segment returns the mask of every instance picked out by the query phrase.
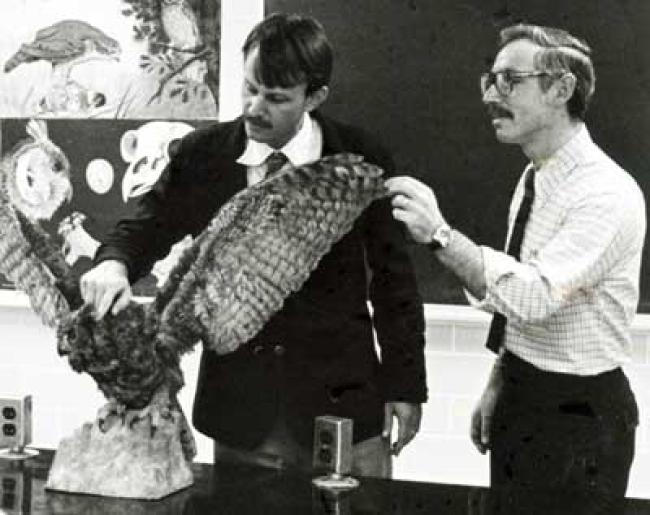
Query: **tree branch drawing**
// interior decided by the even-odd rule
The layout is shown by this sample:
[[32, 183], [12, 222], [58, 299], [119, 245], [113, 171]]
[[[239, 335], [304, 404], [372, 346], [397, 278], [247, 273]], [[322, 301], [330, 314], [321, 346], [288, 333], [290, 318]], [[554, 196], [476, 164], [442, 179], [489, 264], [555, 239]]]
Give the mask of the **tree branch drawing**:
[[[134, 18], [133, 31], [135, 41], [146, 41], [148, 53], [140, 55], [140, 66], [145, 72], [158, 75], [159, 87], [148, 101], [147, 106], [155, 101], [178, 101], [186, 103], [198, 100], [204, 101], [210, 92], [214, 102], [218, 105], [219, 91], [219, 57], [221, 26], [221, 0], [121, 0], [128, 6], [121, 12], [125, 16]], [[190, 44], [192, 34], [190, 29], [198, 32], [195, 36], [196, 44]]]

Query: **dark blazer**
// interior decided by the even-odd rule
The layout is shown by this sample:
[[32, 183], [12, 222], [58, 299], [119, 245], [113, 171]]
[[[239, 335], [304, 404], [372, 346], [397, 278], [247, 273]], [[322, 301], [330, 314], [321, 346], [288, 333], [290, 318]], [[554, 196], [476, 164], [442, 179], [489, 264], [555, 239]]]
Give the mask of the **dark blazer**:
[[[388, 400], [418, 403], [426, 401], [423, 309], [410, 259], [407, 253], [403, 228], [392, 217], [388, 199], [374, 202], [357, 221], [351, 230], [321, 261], [301, 290], [288, 298], [284, 306], [250, 342], [229, 355], [220, 356], [208, 351], [203, 351], [192, 420], [199, 431], [227, 445], [250, 448], [260, 444], [281, 411], [298, 442], [311, 446], [314, 416], [327, 414], [354, 419], [354, 442], [380, 434], [383, 422], [383, 403]], [[166, 255], [171, 245], [188, 233], [197, 235], [226, 201], [246, 186], [246, 168], [235, 161], [245, 149], [246, 137], [241, 118], [199, 130], [187, 135], [155, 188], [139, 201], [135, 217], [120, 221], [97, 253], [96, 262], [115, 258], [127, 264], [131, 282], [148, 273], [154, 262]], [[387, 151], [363, 131], [314, 114], [323, 131], [324, 155], [345, 151], [359, 153], [392, 175], [395, 167]], [[373, 322], [381, 352], [380, 362], [373, 341]], [[367, 301], [371, 300], [374, 314], [370, 315]]]

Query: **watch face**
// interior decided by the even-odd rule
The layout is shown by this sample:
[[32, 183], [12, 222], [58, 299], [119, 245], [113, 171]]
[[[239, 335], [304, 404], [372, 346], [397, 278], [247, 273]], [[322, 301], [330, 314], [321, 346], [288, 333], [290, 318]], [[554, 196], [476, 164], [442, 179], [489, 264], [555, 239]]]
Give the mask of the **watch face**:
[[443, 248], [447, 247], [450, 241], [451, 237], [451, 228], [446, 224], [444, 224], [434, 231], [433, 240], [430, 245], [434, 248]]

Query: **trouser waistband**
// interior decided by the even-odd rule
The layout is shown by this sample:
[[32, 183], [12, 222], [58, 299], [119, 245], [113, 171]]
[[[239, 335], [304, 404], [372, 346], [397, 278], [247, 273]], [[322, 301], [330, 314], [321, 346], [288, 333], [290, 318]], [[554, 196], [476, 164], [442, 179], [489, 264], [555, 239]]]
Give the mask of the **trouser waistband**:
[[629, 389], [629, 384], [623, 371], [620, 367], [594, 375], [586, 376], [566, 373], [554, 372], [542, 370], [510, 352], [506, 351], [502, 358], [503, 368], [505, 377], [515, 381], [523, 388], [529, 387], [538, 390], [541, 395], [557, 392], [561, 394], [568, 394], [572, 392], [583, 392], [589, 397], [612, 393], [618, 391], [622, 388]]

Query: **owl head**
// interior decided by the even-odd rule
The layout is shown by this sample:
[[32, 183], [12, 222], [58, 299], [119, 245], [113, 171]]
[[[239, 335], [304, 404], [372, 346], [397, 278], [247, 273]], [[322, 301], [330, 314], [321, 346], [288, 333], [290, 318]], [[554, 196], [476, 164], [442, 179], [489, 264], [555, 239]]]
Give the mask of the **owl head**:
[[19, 142], [2, 161], [2, 183], [11, 204], [31, 221], [49, 219], [63, 202], [72, 198], [72, 186], [70, 180], [70, 164], [62, 150], [49, 139], [45, 121], [32, 119], [27, 123], [26, 131], [30, 138]]

